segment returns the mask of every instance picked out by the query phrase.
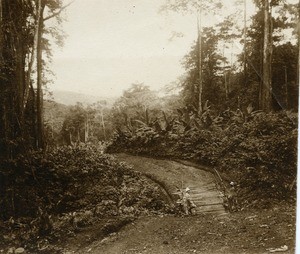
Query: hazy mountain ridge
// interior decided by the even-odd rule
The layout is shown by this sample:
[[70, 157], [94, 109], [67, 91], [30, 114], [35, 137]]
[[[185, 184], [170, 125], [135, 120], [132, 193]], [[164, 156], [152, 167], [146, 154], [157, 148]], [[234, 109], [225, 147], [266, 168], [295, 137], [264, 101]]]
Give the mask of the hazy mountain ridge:
[[79, 102], [85, 105], [96, 103], [98, 101], [105, 101], [107, 102], [107, 106], [112, 106], [114, 102], [115, 102], [117, 98], [92, 95], [76, 92], [60, 90], [54, 90], [51, 97], [50, 95], [47, 99], [53, 100], [58, 103], [60, 103], [66, 105], [74, 105], [78, 102]]

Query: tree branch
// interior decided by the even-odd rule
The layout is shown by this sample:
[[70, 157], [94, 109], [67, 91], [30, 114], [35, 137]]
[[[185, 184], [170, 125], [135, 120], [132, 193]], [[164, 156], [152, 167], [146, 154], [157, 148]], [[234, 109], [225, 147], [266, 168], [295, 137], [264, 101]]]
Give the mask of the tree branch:
[[60, 9], [58, 12], [52, 13], [54, 14], [47, 16], [49, 17], [44, 18], [43, 21], [46, 21], [58, 15], [65, 9], [71, 5], [75, 0], [72, 1], [68, 4], [64, 6], [61, 8]]

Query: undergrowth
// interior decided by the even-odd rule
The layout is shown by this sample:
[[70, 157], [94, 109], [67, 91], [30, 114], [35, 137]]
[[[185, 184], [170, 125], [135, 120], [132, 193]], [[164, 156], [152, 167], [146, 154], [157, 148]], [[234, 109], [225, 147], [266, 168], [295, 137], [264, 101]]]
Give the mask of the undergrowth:
[[173, 121], [173, 125], [167, 130], [158, 129], [154, 126], [142, 126], [134, 131], [119, 131], [108, 148], [107, 152], [126, 152], [143, 155], [158, 157], [182, 159], [189, 160], [219, 170], [224, 178], [229, 182], [234, 182], [236, 195], [241, 209], [248, 207], [267, 207], [277, 202], [294, 202], [296, 193], [297, 149], [297, 115], [289, 112], [274, 113], [252, 112], [232, 112], [228, 110], [216, 116], [207, 113], [205, 119], [193, 119], [188, 122], [183, 120]]
[[102, 154], [97, 148], [84, 145], [73, 147], [63, 147], [55, 149], [44, 154], [40, 152], [31, 152], [14, 160], [2, 161], [0, 167], [0, 184], [1, 188], [0, 201], [1, 218], [0, 223], [0, 243], [16, 246], [32, 246], [29, 248], [37, 248], [37, 244], [43, 245], [40, 236], [45, 236], [49, 240], [61, 239], [68, 235], [72, 234], [81, 228], [105, 221], [115, 221], [111, 223], [104, 223], [101, 231], [104, 235], [110, 233], [112, 229], [129, 221], [142, 214], [161, 213], [168, 212], [169, 208], [164, 196], [154, 184], [139, 173], [134, 171], [129, 167], [114, 160], [110, 155]]

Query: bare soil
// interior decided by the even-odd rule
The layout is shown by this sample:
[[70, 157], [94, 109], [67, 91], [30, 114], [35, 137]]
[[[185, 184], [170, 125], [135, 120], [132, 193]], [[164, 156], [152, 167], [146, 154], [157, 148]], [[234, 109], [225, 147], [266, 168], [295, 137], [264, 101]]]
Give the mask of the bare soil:
[[[205, 170], [184, 165], [176, 162], [120, 154], [115, 156], [120, 160], [132, 165], [135, 170], [139, 171], [160, 186], [168, 196], [174, 200], [177, 187], [191, 187], [193, 199], [197, 202], [198, 209], [195, 216], [180, 216], [163, 214], [141, 217], [133, 222], [121, 224], [115, 231], [104, 238], [99, 235], [99, 229], [98, 225], [87, 228], [73, 236], [63, 245], [66, 253], [105, 253], [109, 254], [136, 253], [151, 253], [155, 254], [164, 253], [247, 253], [270, 253], [270, 248], [279, 248], [285, 245], [289, 248], [283, 253], [295, 253], [295, 227], [296, 219], [295, 207], [282, 204], [274, 206], [270, 209], [251, 210], [232, 213], [226, 213], [220, 202], [220, 194], [214, 184], [214, 176]], [[207, 205], [215, 203], [215, 205]]]

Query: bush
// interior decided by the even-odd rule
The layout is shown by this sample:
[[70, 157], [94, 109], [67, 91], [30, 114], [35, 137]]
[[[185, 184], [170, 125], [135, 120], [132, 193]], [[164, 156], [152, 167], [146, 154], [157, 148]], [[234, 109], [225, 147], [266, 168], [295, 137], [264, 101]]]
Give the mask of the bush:
[[295, 187], [293, 183], [296, 177], [297, 145], [297, 115], [288, 112], [272, 113], [253, 112], [249, 110], [248, 114], [239, 112], [227, 112], [212, 120], [210, 126], [191, 126], [191, 128], [185, 128], [183, 123], [178, 127], [179, 123], [166, 133], [155, 133], [155, 142], [136, 142], [141, 132], [144, 140], [153, 140], [153, 132], [144, 131], [117, 134], [109, 147], [109, 151], [122, 151], [151, 156], [185, 159], [191, 160], [204, 165], [216, 167], [229, 179], [238, 183], [238, 189], [241, 201], [248, 205], [254, 204], [256, 200], [287, 200], [294, 200], [295, 194]]
[[[127, 166], [114, 160], [112, 156], [100, 152], [97, 148], [84, 145], [73, 147], [63, 147], [55, 149], [44, 154], [40, 152], [30, 152], [25, 156], [21, 156], [14, 160], [2, 161], [0, 165], [0, 208], [1, 212], [0, 227], [0, 242], [7, 246], [13, 242], [17, 245], [30, 245], [34, 254], [40, 239], [36, 236], [45, 236], [57, 239], [61, 239], [80, 228], [96, 223], [101, 224], [106, 220], [120, 222], [129, 221], [142, 214], [169, 212], [169, 208], [164, 195], [153, 183]], [[107, 230], [99, 227], [104, 236]], [[114, 222], [110, 225], [114, 228]]]

